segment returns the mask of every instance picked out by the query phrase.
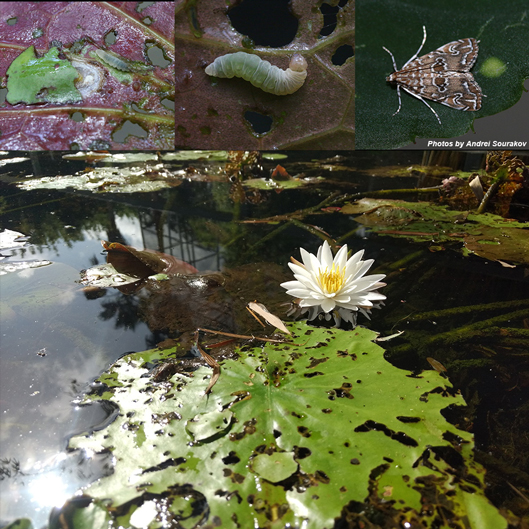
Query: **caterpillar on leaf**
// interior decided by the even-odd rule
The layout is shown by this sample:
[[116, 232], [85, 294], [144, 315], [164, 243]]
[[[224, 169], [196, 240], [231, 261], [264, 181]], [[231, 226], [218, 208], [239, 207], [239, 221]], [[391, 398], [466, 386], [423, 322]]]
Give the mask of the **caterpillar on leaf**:
[[243, 52], [238, 52], [217, 57], [204, 71], [208, 75], [223, 78], [240, 77], [266, 92], [276, 95], [286, 95], [294, 93], [304, 84], [307, 74], [307, 61], [299, 54], [294, 54], [287, 69], [283, 70], [256, 55]]

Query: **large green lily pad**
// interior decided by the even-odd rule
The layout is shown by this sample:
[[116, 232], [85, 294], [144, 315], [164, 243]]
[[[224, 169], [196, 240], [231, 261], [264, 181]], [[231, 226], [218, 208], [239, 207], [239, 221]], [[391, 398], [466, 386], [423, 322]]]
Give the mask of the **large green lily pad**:
[[472, 459], [472, 435], [445, 421], [441, 409], [465, 402], [435, 370], [416, 376], [392, 366], [384, 358], [384, 350], [373, 342], [377, 333], [360, 327], [350, 331], [311, 328], [304, 323], [289, 324], [294, 342], [239, 349], [239, 358], [222, 361], [221, 377], [208, 397], [203, 396], [212, 371], [204, 366], [191, 374], [176, 373], [166, 382], [154, 382], [148, 375], [149, 365], [165, 353], [155, 350], [123, 356], [100, 380], [109, 386], [103, 397], [117, 403], [122, 411], [116, 421], [104, 430], [70, 439], [70, 449], [84, 449], [89, 453], [111, 450], [116, 462], [114, 474], [99, 480], [84, 491], [94, 502], [76, 511], [74, 527], [107, 527], [108, 521], [130, 527], [136, 516], [151, 519], [145, 527], [161, 527], [161, 521], [176, 520], [183, 527], [240, 527], [250, 521], [257, 527], [282, 527], [331, 528], [349, 502], [376, 501], [391, 505], [396, 521], [413, 520], [425, 527], [437, 527], [448, 519], [456, 526], [484, 529], [506, 527], [507, 522], [485, 498], [483, 469]]

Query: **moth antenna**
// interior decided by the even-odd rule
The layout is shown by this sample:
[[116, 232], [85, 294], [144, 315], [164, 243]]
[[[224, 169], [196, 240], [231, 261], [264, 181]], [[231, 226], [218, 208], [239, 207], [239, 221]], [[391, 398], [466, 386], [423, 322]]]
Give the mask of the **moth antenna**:
[[415, 55], [406, 62], [401, 69], [403, 69], [411, 62], [417, 58], [426, 41], [427, 35], [426, 28], [427, 27], [423, 26], [423, 39], [421, 44]]
[[396, 64], [396, 63], [395, 59], [393, 55], [388, 49], [383, 46], [382, 48], [391, 56], [393, 64], [394, 70], [396, 73], [398, 70]]

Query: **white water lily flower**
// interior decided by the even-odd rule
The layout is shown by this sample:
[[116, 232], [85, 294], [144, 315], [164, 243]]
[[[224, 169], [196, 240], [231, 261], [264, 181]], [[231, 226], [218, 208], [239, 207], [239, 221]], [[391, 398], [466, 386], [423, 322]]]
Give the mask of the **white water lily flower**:
[[326, 240], [318, 250], [317, 255], [311, 254], [302, 248], [300, 250], [303, 264], [292, 257], [289, 266], [294, 273], [295, 281], [284, 282], [280, 285], [287, 290], [287, 294], [298, 298], [297, 307], [289, 314], [308, 312], [308, 319], [312, 320], [319, 316], [329, 320], [333, 316], [338, 327], [342, 319], [351, 322], [355, 327], [358, 310], [369, 318], [370, 309], [378, 307], [386, 297], [375, 290], [386, 285], [380, 281], [386, 276], [382, 274], [364, 276], [375, 260], [362, 261], [364, 250], [355, 253], [351, 258], [347, 259], [347, 245], [342, 246], [333, 259], [329, 244]]

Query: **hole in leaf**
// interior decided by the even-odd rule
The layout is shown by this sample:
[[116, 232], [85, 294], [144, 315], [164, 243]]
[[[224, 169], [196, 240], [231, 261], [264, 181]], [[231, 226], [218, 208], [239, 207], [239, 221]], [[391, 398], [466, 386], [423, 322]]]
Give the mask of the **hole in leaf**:
[[139, 14], [140, 13], [145, 9], [149, 7], [155, 3], [154, 1], [146, 1], [142, 2], [139, 2], [136, 8], [136, 10]]
[[84, 121], [84, 117], [82, 113], [80, 112], [75, 112], [70, 116], [72, 120], [76, 122], [80, 122]]
[[331, 59], [333, 64], [339, 66], [343, 65], [347, 59], [354, 56], [354, 50], [353, 46], [349, 45], [342, 45], [336, 50]]
[[116, 43], [118, 33], [114, 30], [111, 30], [105, 34], [104, 37], [104, 41], [106, 46], [110, 46]]
[[146, 43], [146, 53], [149, 60], [154, 66], [158, 66], [162, 68], [166, 68], [172, 61], [165, 53], [165, 51], [158, 45], [153, 45], [150, 43]]
[[315, 479], [320, 482], [326, 484], [330, 483], [330, 479], [323, 471], [317, 470], [314, 475]]
[[234, 29], [251, 39], [254, 44], [261, 46], [279, 47], [287, 45], [293, 41], [298, 30], [299, 22], [289, 9], [290, 0], [244, 0], [228, 11], [228, 16]]
[[265, 134], [271, 130], [273, 121], [272, 118], [261, 113], [253, 111], [246, 111], [244, 115], [245, 118], [249, 123], [255, 133], [260, 134]]
[[385, 425], [372, 420], [368, 420], [363, 424], [355, 428], [354, 432], [381, 431], [387, 436], [407, 446], [411, 446], [415, 447], [419, 445], [415, 440], [407, 435], [403, 432], [396, 432], [390, 429]]
[[17, 21], [17, 17], [14, 17], [7, 19], [7, 21], [6, 21], [8, 25], [12, 26], [16, 24], [18, 20]]
[[322, 372], [314, 372], [310, 373], [305, 373], [303, 377], [310, 378], [320, 375], [324, 375], [324, 373]]
[[395, 417], [400, 421], [404, 423], [415, 423], [420, 422], [421, 419], [417, 417], [412, 417], [400, 416]]
[[308, 438], [312, 435], [311, 434], [308, 428], [303, 426], [298, 426], [297, 431], [304, 437]]
[[294, 446], [294, 458], [298, 460], [303, 459], [308, 457], [312, 454], [311, 450], [305, 447], [302, 447]]
[[112, 134], [112, 140], [118, 143], [125, 143], [131, 135], [132, 136], [142, 138], [148, 138], [148, 131], [146, 130], [140, 125], [129, 120], [126, 120], [122, 125], [116, 128]]
[[240, 459], [236, 454], [234, 451], [230, 451], [227, 457], [222, 458], [223, 463], [227, 465], [239, 463]]

